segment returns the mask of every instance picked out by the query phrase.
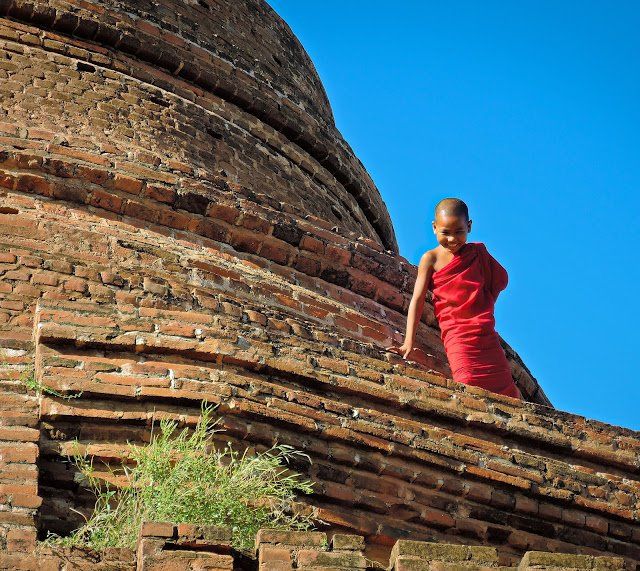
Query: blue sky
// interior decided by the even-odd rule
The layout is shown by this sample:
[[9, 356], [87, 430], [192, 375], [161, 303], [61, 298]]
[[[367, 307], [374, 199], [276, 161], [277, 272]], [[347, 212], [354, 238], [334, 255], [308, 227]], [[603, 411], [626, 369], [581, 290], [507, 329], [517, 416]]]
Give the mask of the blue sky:
[[640, 310], [640, 33], [640, 6], [637, 2], [499, 1], [445, 1], [271, 0], [270, 5], [285, 19], [312, 58], [329, 95], [337, 125], [376, 182], [394, 222], [401, 253], [415, 264], [424, 251], [436, 245], [430, 227], [433, 205], [444, 196], [459, 196], [468, 203], [474, 223], [470, 241], [482, 241], [510, 273], [510, 285], [500, 298], [496, 311], [497, 329], [521, 355], [557, 408], [640, 431], [640, 375], [638, 371]]

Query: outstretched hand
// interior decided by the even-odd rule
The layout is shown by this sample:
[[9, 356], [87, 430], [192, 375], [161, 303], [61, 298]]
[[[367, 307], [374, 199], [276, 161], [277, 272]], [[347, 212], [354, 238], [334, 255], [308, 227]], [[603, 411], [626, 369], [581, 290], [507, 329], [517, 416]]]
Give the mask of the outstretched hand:
[[409, 358], [408, 357], [415, 349], [414, 347], [405, 343], [399, 346], [392, 346], [387, 349], [387, 351], [401, 355], [405, 359]]

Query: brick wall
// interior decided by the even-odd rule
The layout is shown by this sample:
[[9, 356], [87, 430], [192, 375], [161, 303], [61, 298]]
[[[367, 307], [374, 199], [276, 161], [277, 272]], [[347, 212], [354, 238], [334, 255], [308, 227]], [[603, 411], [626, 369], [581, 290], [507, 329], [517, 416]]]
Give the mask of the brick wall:
[[[233, 437], [240, 448], [250, 443], [258, 450], [280, 441], [304, 450], [313, 458], [310, 466], [303, 462], [294, 466], [319, 484], [310, 504], [318, 518], [336, 527], [357, 531], [382, 546], [407, 533], [417, 538], [492, 544], [514, 557], [530, 547], [587, 553], [610, 551], [636, 559], [638, 484], [633, 475], [638, 466], [634, 433], [542, 407], [481, 393], [401, 364], [376, 368], [353, 347], [336, 347], [333, 359], [326, 356], [326, 339], [300, 339], [267, 327], [267, 318], [251, 320], [221, 304], [218, 315], [142, 308], [129, 313], [86, 303], [41, 302], [36, 313], [38, 379], [58, 392], [83, 395], [69, 400], [43, 398], [40, 412], [47, 428], [42, 447], [42, 489], [57, 499], [55, 509], [45, 497], [42, 516], [59, 523], [68, 508], [60, 502], [60, 479], [52, 476], [78, 436], [86, 451], [108, 462], [123, 461], [128, 440], [145, 442], [153, 418], [169, 417], [190, 425], [196, 422], [201, 400], [218, 404], [224, 428], [221, 443]], [[72, 484], [68, 500], [78, 501]], [[105, 433], [104, 422], [117, 425]], [[215, 321], [215, 337], [207, 336]], [[401, 374], [392, 372], [397, 365], [403, 367]]]
[[[323, 522], [320, 535], [307, 536], [320, 544], [268, 542], [269, 549], [299, 566], [347, 560], [361, 566], [361, 557], [386, 564], [396, 539], [438, 542], [467, 558], [451, 565], [489, 565], [475, 556], [494, 549], [500, 565], [522, 565], [525, 551], [572, 553], [595, 566], [593, 556], [623, 556], [629, 568], [640, 558], [640, 441], [638, 433], [552, 409], [536, 379], [505, 343], [514, 378], [529, 402], [519, 402], [448, 380], [448, 367], [430, 304], [426, 304], [416, 339], [422, 352], [418, 363], [407, 363], [384, 350], [401, 332], [417, 269], [397, 254], [389, 216], [372, 181], [334, 127], [331, 111], [310, 61], [284, 23], [264, 3], [89, 2], [84, 0], [0, 1], [0, 548], [8, 562], [34, 550], [37, 534], [69, 532], [90, 512], [93, 498], [79, 486], [68, 458], [75, 444], [115, 470], [127, 461], [127, 442], [147, 442], [152, 423], [170, 417], [184, 426], [194, 426], [203, 399], [217, 406], [225, 431], [218, 436], [239, 449], [268, 449], [276, 441], [306, 451], [313, 463], [295, 462], [292, 466], [316, 482], [315, 492], [295, 507]], [[180, 548], [180, 534], [143, 540], [157, 560]], [[135, 565], [132, 553], [100, 554], [100, 565]], [[34, 392], [24, 382], [28, 376], [62, 396]], [[335, 538], [331, 547], [318, 539], [325, 531]]]

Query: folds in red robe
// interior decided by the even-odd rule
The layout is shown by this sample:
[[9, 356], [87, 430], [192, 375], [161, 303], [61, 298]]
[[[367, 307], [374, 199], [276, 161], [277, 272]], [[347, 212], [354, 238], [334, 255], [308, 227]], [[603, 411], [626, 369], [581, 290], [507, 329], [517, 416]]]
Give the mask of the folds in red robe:
[[432, 275], [430, 287], [432, 291], [435, 314], [441, 330], [441, 335], [455, 381], [484, 388], [490, 391], [518, 398], [519, 392], [513, 381], [509, 365], [495, 329], [494, 305], [500, 291], [506, 288], [508, 281], [507, 271], [489, 254], [483, 243], [467, 243], [454, 257], [451, 262]]

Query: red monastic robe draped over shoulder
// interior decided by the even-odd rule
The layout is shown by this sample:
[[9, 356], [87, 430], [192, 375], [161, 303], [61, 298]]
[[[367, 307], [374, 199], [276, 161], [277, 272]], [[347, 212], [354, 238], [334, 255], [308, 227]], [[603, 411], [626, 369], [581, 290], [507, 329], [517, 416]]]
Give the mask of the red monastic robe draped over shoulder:
[[519, 392], [513, 380], [509, 365], [495, 329], [494, 305], [500, 291], [506, 288], [508, 281], [507, 271], [489, 254], [483, 243], [467, 243], [446, 266], [433, 273], [429, 287], [432, 291], [435, 314], [441, 330], [441, 335], [455, 381], [484, 388], [490, 391], [519, 398]]

